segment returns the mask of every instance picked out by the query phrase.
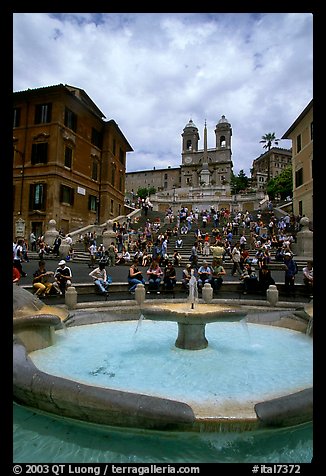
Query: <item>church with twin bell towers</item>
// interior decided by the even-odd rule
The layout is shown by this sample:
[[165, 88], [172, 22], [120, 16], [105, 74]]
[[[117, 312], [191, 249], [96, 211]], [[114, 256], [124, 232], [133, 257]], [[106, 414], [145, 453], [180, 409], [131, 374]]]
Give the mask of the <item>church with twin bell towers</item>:
[[199, 188], [203, 187], [208, 188], [212, 187], [228, 192], [230, 187], [231, 173], [233, 165], [231, 157], [232, 156], [231, 143], [232, 129], [230, 124], [223, 114], [215, 129], [215, 147], [207, 149], [207, 128], [205, 120], [204, 133], [204, 149], [198, 149], [200, 137], [197, 127], [191, 118], [182, 131], [182, 140], [181, 188], [193, 187], [194, 188]]

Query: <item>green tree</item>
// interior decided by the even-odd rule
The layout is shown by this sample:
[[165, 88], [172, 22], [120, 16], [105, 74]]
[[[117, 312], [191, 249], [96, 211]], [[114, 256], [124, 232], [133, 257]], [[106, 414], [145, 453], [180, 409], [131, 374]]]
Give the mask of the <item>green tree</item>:
[[270, 198], [270, 199], [274, 199], [277, 195], [283, 200], [288, 196], [292, 196], [293, 190], [292, 165], [282, 171], [278, 176], [270, 180], [267, 185], [267, 192]]
[[263, 148], [267, 149], [269, 151], [271, 148], [273, 143], [275, 143], [275, 145], [278, 145], [278, 143], [280, 140], [281, 139], [277, 139], [275, 135], [275, 132], [271, 133], [266, 133], [263, 137], [262, 135], [262, 140], [260, 140], [260, 143], [264, 143]]
[[236, 177], [232, 171], [231, 174], [231, 189], [233, 194], [238, 194], [241, 190], [245, 190], [248, 186], [249, 179], [245, 174], [243, 169], [242, 168], [237, 176]]
[[152, 186], [148, 188], [146, 187], [139, 188], [137, 192], [138, 197], [142, 198], [140, 199], [145, 199], [146, 197], [156, 193], [156, 189]]

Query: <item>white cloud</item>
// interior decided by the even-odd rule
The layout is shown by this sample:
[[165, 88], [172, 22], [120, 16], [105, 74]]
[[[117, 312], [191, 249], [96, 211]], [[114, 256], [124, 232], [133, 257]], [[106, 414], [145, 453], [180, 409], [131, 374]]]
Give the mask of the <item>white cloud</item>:
[[[214, 147], [214, 127], [223, 113], [232, 124], [232, 156], [235, 174], [242, 168], [248, 176], [253, 160], [265, 151], [259, 142], [264, 133], [273, 132], [280, 138], [309, 102], [313, 94], [312, 64], [313, 60], [312, 33], [312, 15], [308, 13], [273, 13], [261, 14], [239, 13], [136, 13], [124, 14], [63, 13], [59, 14], [37, 13], [14, 13], [14, 47], [13, 51], [15, 91], [63, 83], [83, 88], [108, 119], [115, 120], [135, 151], [128, 154], [127, 171], [181, 165], [181, 135], [184, 127], [191, 117], [199, 129], [202, 148], [204, 120], [208, 120], [208, 147]], [[281, 141], [278, 146], [290, 147], [289, 141]]]

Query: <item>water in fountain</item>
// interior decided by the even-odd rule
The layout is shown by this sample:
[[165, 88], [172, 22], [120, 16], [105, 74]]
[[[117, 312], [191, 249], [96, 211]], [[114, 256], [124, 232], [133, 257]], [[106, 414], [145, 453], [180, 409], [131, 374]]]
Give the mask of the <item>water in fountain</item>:
[[137, 325], [135, 330], [135, 334], [136, 334], [141, 325], [142, 322], [145, 317], [144, 317], [143, 313], [141, 313], [139, 318], [137, 322]]
[[[240, 323], [211, 323], [208, 327], [209, 347], [196, 353], [177, 349], [173, 344], [175, 323], [169, 322], [144, 321], [139, 317], [138, 324], [142, 328], [135, 339], [135, 321], [109, 323], [107, 332], [103, 332], [103, 325], [82, 326], [69, 329], [69, 339], [63, 339], [63, 331], [57, 331], [58, 339], [56, 345], [43, 350], [48, 357], [43, 368], [43, 357], [36, 361], [42, 350], [34, 352], [30, 355], [38, 367], [56, 374], [55, 370], [47, 368], [48, 363], [59, 365], [59, 375], [85, 382], [94, 387], [107, 385], [111, 388], [120, 388], [174, 398], [191, 402], [199, 415], [206, 415], [208, 403], [218, 411], [226, 405], [232, 388], [234, 399], [241, 411], [246, 412], [242, 405], [243, 401], [252, 400], [256, 394], [260, 399], [264, 394], [275, 395], [280, 391], [293, 391], [311, 385], [311, 339], [304, 335], [286, 330], [255, 325], [249, 328], [254, 344], [248, 341], [248, 336]], [[34, 432], [33, 449], [29, 445], [30, 441], [31, 421], [57, 421], [61, 429], [67, 424], [73, 433], [88, 434], [85, 441], [89, 442], [91, 431], [98, 443], [101, 434], [103, 441], [116, 441], [115, 437], [119, 434], [115, 449], [110, 453], [99, 443], [92, 448], [84, 444], [90, 451], [79, 451], [83, 440], [78, 437], [76, 446], [69, 445], [68, 454], [61, 450], [68, 438], [63, 437], [59, 453], [60, 462], [117, 461], [117, 453], [119, 462], [153, 462], [157, 461], [190, 462], [228, 461], [233, 462], [310, 462], [312, 455], [312, 425], [305, 426], [302, 434], [295, 426], [286, 431], [287, 446], [279, 445], [281, 431], [274, 431], [265, 441], [264, 432], [236, 433], [229, 433], [226, 442], [220, 434], [169, 433], [153, 432], [156, 445], [151, 446], [152, 433], [147, 431], [108, 429], [102, 429], [82, 423], [61, 421], [54, 417], [34, 415], [31, 419], [30, 410], [18, 411], [18, 422], [15, 434], [15, 462], [26, 461], [32, 456], [33, 461], [57, 462], [58, 456], [53, 453], [49, 459], [47, 452], [57, 447], [52, 440], [44, 451], [44, 435], [39, 439]], [[252, 330], [261, 328], [289, 336], [290, 340], [273, 349], [268, 346], [279, 342], [279, 336], [268, 336], [263, 342], [261, 335]], [[136, 449], [126, 442], [135, 441], [135, 434], [139, 434], [143, 445]], [[289, 435], [300, 432], [299, 440], [289, 449]], [[72, 339], [85, 329], [84, 345]], [[167, 452], [156, 452], [158, 437]], [[90, 333], [97, 328], [102, 342], [97, 341]], [[65, 340], [71, 354], [64, 354], [61, 346]], [[281, 385], [290, 384], [286, 389], [278, 389], [275, 378], [280, 380]], [[264, 356], [268, 365], [276, 365], [273, 370], [263, 366]], [[250, 451], [246, 445], [246, 441], [256, 441]], [[84, 373], [77, 375], [71, 371], [81, 371], [84, 366]], [[241, 335], [232, 332], [236, 325]], [[252, 370], [248, 363], [254, 355]], [[172, 442], [170, 454], [166, 441]], [[285, 366], [289, 374], [281, 375]], [[272, 387], [259, 387], [265, 382]], [[257, 345], [260, 351], [257, 365]], [[286, 350], [290, 353], [285, 356], [280, 353]], [[303, 361], [307, 367], [307, 373], [302, 367]], [[119, 381], [123, 369], [126, 375]], [[56, 348], [60, 353], [50, 355]], [[262, 373], [255, 377], [258, 367]], [[191, 303], [195, 302], [195, 288]], [[34, 449], [38, 447], [40, 451], [37, 456]], [[194, 371], [188, 382], [188, 373]], [[96, 355], [86, 355], [89, 350]], [[28, 428], [23, 423], [28, 418]], [[120, 337], [114, 333], [120, 329]], [[304, 381], [297, 381], [298, 377], [303, 377]], [[201, 453], [200, 449], [203, 445], [206, 449]], [[305, 351], [309, 354], [302, 360]]]
[[194, 274], [194, 269], [191, 269], [191, 277], [189, 281], [189, 300], [191, 304], [191, 308], [194, 309], [194, 305], [197, 301], [198, 303], [198, 289], [197, 282], [196, 278]]

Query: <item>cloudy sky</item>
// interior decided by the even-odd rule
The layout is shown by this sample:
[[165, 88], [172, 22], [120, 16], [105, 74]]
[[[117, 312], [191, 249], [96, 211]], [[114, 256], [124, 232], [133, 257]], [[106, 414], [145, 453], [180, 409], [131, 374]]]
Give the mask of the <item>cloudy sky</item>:
[[[313, 97], [313, 15], [308, 13], [70, 13], [13, 13], [13, 82], [14, 92], [62, 83], [78, 87], [84, 90], [108, 119], [115, 119], [134, 151], [127, 154], [127, 171], [180, 166], [181, 160], [181, 134], [190, 117], [199, 129], [200, 139], [199, 148], [203, 148], [203, 127], [206, 119], [208, 134], [208, 148], [215, 147], [215, 126], [223, 114], [232, 125], [232, 156], [235, 175], [242, 169], [249, 176], [253, 160], [265, 151], [259, 141], [264, 134], [274, 132], [280, 139]], [[281, 140], [278, 147], [290, 148], [291, 143], [287, 140]]]

